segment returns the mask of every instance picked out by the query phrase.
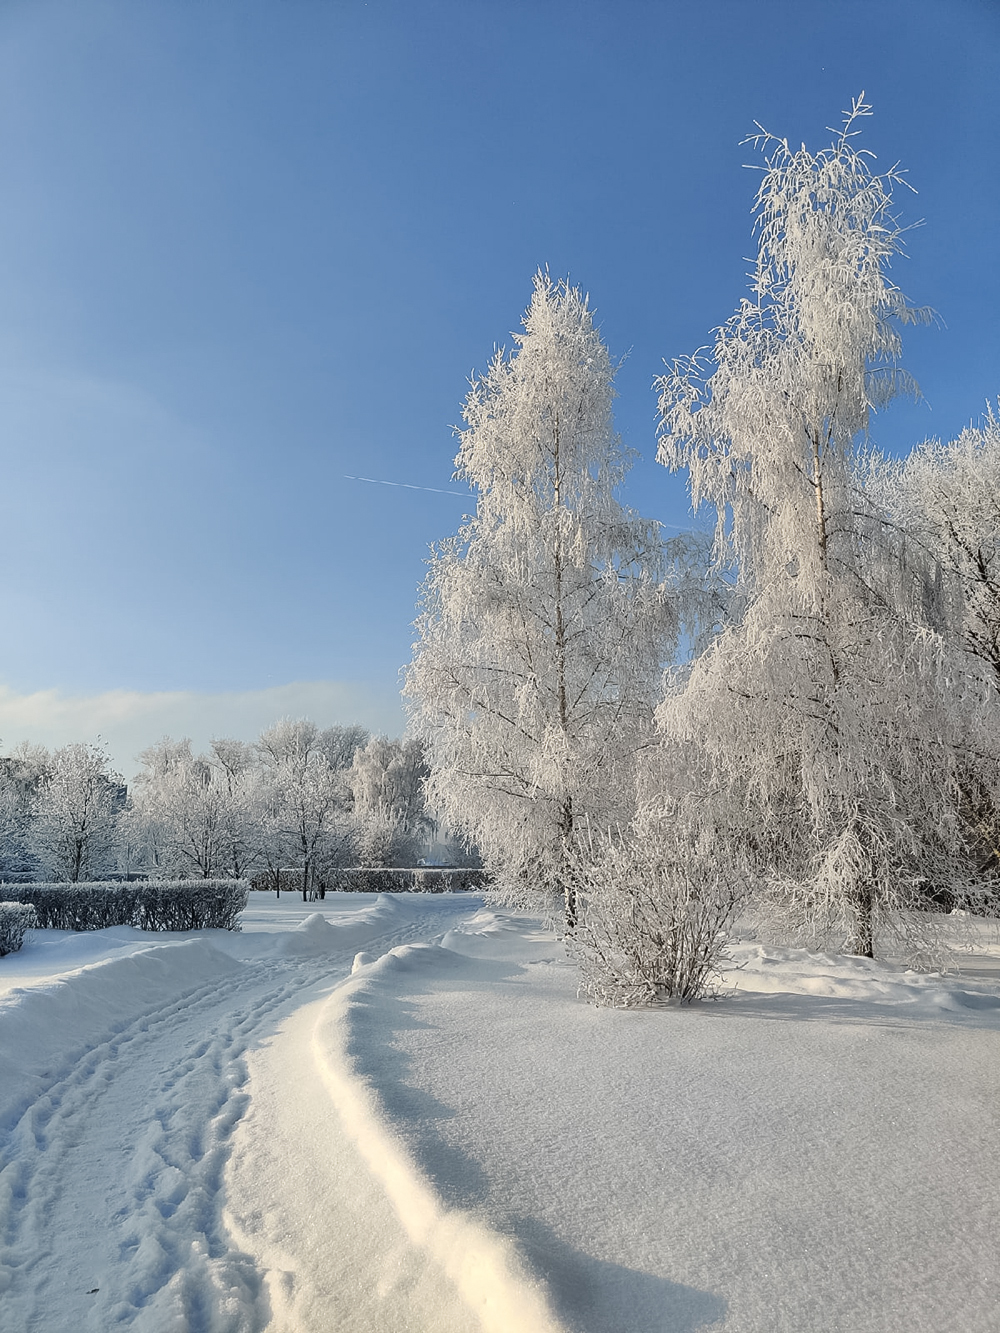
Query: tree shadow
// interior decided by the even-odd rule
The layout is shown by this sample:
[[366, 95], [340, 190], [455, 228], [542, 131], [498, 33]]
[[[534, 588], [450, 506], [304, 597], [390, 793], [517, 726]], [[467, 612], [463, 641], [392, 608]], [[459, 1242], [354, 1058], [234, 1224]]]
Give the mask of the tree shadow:
[[[721, 1296], [599, 1258], [571, 1244], [540, 1219], [498, 1206], [487, 1171], [466, 1152], [447, 1141], [440, 1126], [460, 1113], [418, 1083], [414, 1057], [393, 1042], [394, 1034], [416, 1029], [437, 1030], [418, 1011], [419, 996], [448, 984], [439, 972], [431, 977], [407, 976], [402, 995], [396, 992], [390, 1014], [379, 1005], [380, 1040], [362, 1040], [354, 1050], [357, 1072], [373, 1084], [389, 1120], [446, 1207], [470, 1213], [484, 1225], [514, 1242], [526, 1265], [546, 1286], [553, 1308], [567, 1329], [582, 1333], [695, 1333], [725, 1319], [728, 1304]], [[477, 977], [465, 969], [460, 970], [462, 990], [481, 991], [495, 1003], [497, 982], [524, 971], [518, 963], [476, 959]]]
[[881, 1002], [872, 998], [807, 995], [785, 992], [737, 992], [722, 999], [715, 1005], [703, 1005], [705, 1013], [782, 1021], [815, 1022], [844, 1025], [907, 1028], [953, 1026], [1000, 1029], [1000, 996], [954, 985], [942, 989], [942, 1002], [933, 1006], [916, 998], [912, 1008], [898, 1001]]
[[545, 1280], [556, 1314], [575, 1333], [693, 1333], [721, 1322], [727, 1315], [727, 1302], [718, 1294], [671, 1281], [657, 1275], [599, 1259], [572, 1246], [536, 1218], [520, 1217], [510, 1220], [511, 1232], [533, 1268]]

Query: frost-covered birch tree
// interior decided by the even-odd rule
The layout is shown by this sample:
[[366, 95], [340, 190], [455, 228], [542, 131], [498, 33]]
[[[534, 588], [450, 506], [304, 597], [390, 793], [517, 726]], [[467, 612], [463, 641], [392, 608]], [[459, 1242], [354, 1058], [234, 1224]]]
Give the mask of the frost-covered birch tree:
[[588, 301], [578, 290], [539, 273], [514, 354], [498, 353], [484, 376], [474, 380], [465, 405], [456, 475], [477, 491], [477, 508], [456, 536], [434, 548], [422, 594], [422, 612], [405, 690], [414, 731], [425, 743], [430, 764], [429, 805], [456, 832], [479, 846], [501, 892], [517, 900], [548, 894], [563, 899], [568, 926], [577, 920], [572, 880], [566, 873], [575, 832], [583, 825], [600, 828], [629, 822], [633, 811], [636, 753], [650, 738], [663, 665], [676, 639], [676, 616], [661, 579], [662, 545], [657, 525], [621, 506], [614, 494], [631, 464], [612, 427], [613, 364], [595, 328]]
[[138, 857], [153, 876], [209, 878], [220, 873], [221, 852], [226, 839], [227, 805], [225, 788], [206, 756], [193, 755], [189, 738], [176, 742], [166, 736], [140, 754], [141, 770], [135, 779], [128, 829], [139, 849]]
[[980, 425], [967, 427], [953, 442], [925, 441], [900, 463], [887, 465], [885, 501], [908, 534], [939, 566], [954, 588], [957, 630], [967, 651], [987, 664], [1000, 688], [1000, 421], [990, 408]]
[[428, 768], [422, 743], [417, 738], [393, 739], [379, 735], [371, 738], [366, 746], [355, 751], [349, 777], [357, 835], [357, 847], [360, 865], [376, 867], [414, 865], [434, 825], [426, 809], [425, 790]]
[[902, 230], [892, 213], [892, 192], [904, 179], [895, 167], [879, 175], [855, 142], [858, 119], [870, 111], [858, 98], [831, 146], [815, 154], [762, 132], [754, 138], [766, 157], [756, 203], [759, 252], [750, 295], [717, 334], [712, 352], [677, 362], [659, 382], [662, 425], [659, 460], [689, 470], [693, 502], [715, 507], [717, 557], [736, 566], [745, 611], [676, 684], [660, 711], [664, 781], [688, 798], [663, 809], [745, 867], [780, 906], [786, 923], [801, 922], [814, 942], [837, 939], [859, 954], [872, 955], [880, 932], [908, 921], [924, 885], [964, 874], [962, 830], [956, 813], [961, 765], [983, 714], [986, 684], [960, 660], [911, 596], [900, 542], [854, 477], [855, 449], [866, 439], [871, 413], [914, 384], [899, 366], [900, 326], [922, 317], [888, 278], [889, 264], [902, 247]]
[[323, 731], [307, 719], [284, 719], [262, 732], [257, 748], [263, 764], [262, 792], [264, 856], [280, 893], [282, 867], [297, 871], [304, 902], [317, 887], [323, 892], [321, 875], [325, 866], [348, 860], [355, 832], [349, 814], [350, 795], [347, 779], [355, 744], [368, 736], [361, 728], [334, 726]]
[[[951, 442], [926, 441], [901, 462], [881, 461], [874, 471], [886, 504], [911, 544], [929, 563], [925, 584], [928, 599], [933, 601], [942, 625], [974, 660], [984, 665], [995, 686], [994, 717], [1000, 706], [1000, 421], [990, 408], [979, 426], [970, 426]], [[974, 765], [969, 767], [963, 785], [962, 811], [976, 864], [982, 874], [995, 877], [1000, 869], [1000, 811], [987, 784], [982, 783]], [[993, 754], [1000, 764], [1000, 751]]]
[[118, 820], [126, 799], [126, 789], [119, 775], [111, 769], [109, 757], [99, 745], [75, 743], [57, 749], [52, 755], [40, 787], [28, 836], [29, 845], [45, 873], [72, 882], [99, 877], [113, 867]]

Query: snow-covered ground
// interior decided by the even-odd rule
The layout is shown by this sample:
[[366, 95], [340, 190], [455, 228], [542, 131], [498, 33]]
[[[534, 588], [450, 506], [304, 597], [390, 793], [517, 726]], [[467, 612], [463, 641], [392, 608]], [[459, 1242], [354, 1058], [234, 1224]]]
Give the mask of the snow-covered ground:
[[253, 898], [242, 935], [147, 936], [125, 928], [81, 936], [35, 931], [21, 953], [0, 960], [0, 1327], [3, 1333], [121, 1328], [171, 1333], [473, 1332], [690, 1333], [705, 1327], [740, 1333], [894, 1333], [906, 1329], [983, 1333], [1000, 1328], [1000, 1167], [996, 1151], [1000, 1081], [1000, 950], [993, 927], [980, 927], [978, 952], [961, 976], [918, 976], [890, 966], [740, 944], [732, 997], [684, 1010], [598, 1011], [577, 1000], [575, 972], [552, 937], [531, 919], [485, 909], [473, 896], [341, 896], [313, 905]]

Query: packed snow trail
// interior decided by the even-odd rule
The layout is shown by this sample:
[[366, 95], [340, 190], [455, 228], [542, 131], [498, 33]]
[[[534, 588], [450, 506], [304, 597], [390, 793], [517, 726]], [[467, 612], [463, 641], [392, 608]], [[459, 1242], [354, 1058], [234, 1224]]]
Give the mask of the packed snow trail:
[[[43, 1333], [120, 1328], [149, 1333], [252, 1333], [272, 1322], [268, 1291], [252, 1258], [235, 1246], [223, 1218], [223, 1170], [231, 1149], [232, 1130], [247, 1109], [247, 1055], [297, 1009], [328, 992], [348, 974], [359, 944], [379, 951], [442, 932], [455, 911], [468, 911], [468, 903], [441, 898], [414, 911], [391, 898], [332, 913], [334, 925], [316, 914], [291, 931], [287, 909], [282, 935], [206, 933], [159, 945], [147, 936], [142, 950], [97, 963], [52, 982], [7, 994], [0, 1016], [0, 1315], [2, 1333]], [[328, 1097], [299, 1143], [307, 1167], [313, 1144], [337, 1132]], [[273, 1112], [277, 1123], [298, 1104], [294, 1069]], [[331, 1181], [335, 1194], [322, 1199], [324, 1229], [336, 1233], [341, 1190]]]

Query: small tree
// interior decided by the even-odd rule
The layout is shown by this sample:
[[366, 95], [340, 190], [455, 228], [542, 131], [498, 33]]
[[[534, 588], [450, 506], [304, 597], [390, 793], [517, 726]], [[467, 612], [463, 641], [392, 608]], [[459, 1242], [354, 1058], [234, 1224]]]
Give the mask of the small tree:
[[659, 382], [662, 417], [661, 462], [689, 468], [694, 504], [709, 503], [717, 510], [717, 557], [736, 566], [744, 612], [675, 684], [659, 715], [666, 747], [662, 759], [678, 823], [716, 830], [726, 855], [740, 858], [785, 917], [804, 926], [814, 941], [845, 936], [851, 951], [871, 956], [879, 930], [905, 924], [925, 885], [965, 873], [958, 806], [961, 774], [985, 717], [986, 686], [957, 660], [949, 644], [910, 596], [904, 548], [874, 503], [857, 486], [852, 464], [873, 410], [913, 384], [898, 365], [899, 325], [920, 317], [885, 275], [903, 235], [890, 210], [898, 170], [876, 175], [853, 143], [857, 118], [870, 112], [859, 98], [832, 146], [814, 155], [761, 132], [755, 140], [768, 154], [757, 201], [760, 242], [752, 295], [717, 333], [710, 368], [698, 356], [677, 363]]
[[109, 757], [100, 746], [77, 743], [57, 749], [53, 754], [39, 793], [29, 835], [29, 843], [44, 871], [54, 878], [75, 882], [99, 877], [113, 867], [118, 821], [126, 799], [126, 789], [119, 774], [111, 770]]
[[575, 890], [568, 870], [577, 829], [627, 823], [632, 814], [636, 752], [649, 741], [663, 661], [675, 642], [676, 618], [660, 580], [663, 549], [657, 525], [620, 506], [614, 495], [631, 462], [612, 429], [613, 368], [582, 293], [539, 273], [515, 354], [498, 353], [484, 378], [474, 380], [465, 407], [456, 475], [478, 491], [477, 509], [455, 538], [434, 549], [422, 594], [422, 614], [405, 688], [414, 732], [425, 743], [430, 764], [429, 804], [458, 835], [478, 845], [500, 891], [517, 901], [543, 894], [563, 898], [567, 926], [576, 924]]
[[363, 866], [411, 866], [433, 827], [425, 802], [425, 785], [429, 772], [422, 742], [417, 739], [396, 740], [378, 736], [371, 738], [366, 746], [355, 751], [349, 778], [358, 833], [359, 860]]
[[[285, 867], [297, 870], [304, 902], [320, 880], [323, 867], [347, 860], [354, 832], [349, 815], [349, 789], [346, 776], [354, 751], [343, 743], [345, 731], [352, 737], [361, 729], [333, 727], [323, 732], [311, 721], [284, 719], [262, 733], [257, 747], [264, 765], [263, 799], [265, 811], [265, 855], [280, 892], [280, 870]], [[331, 765], [331, 756], [339, 767]]]

